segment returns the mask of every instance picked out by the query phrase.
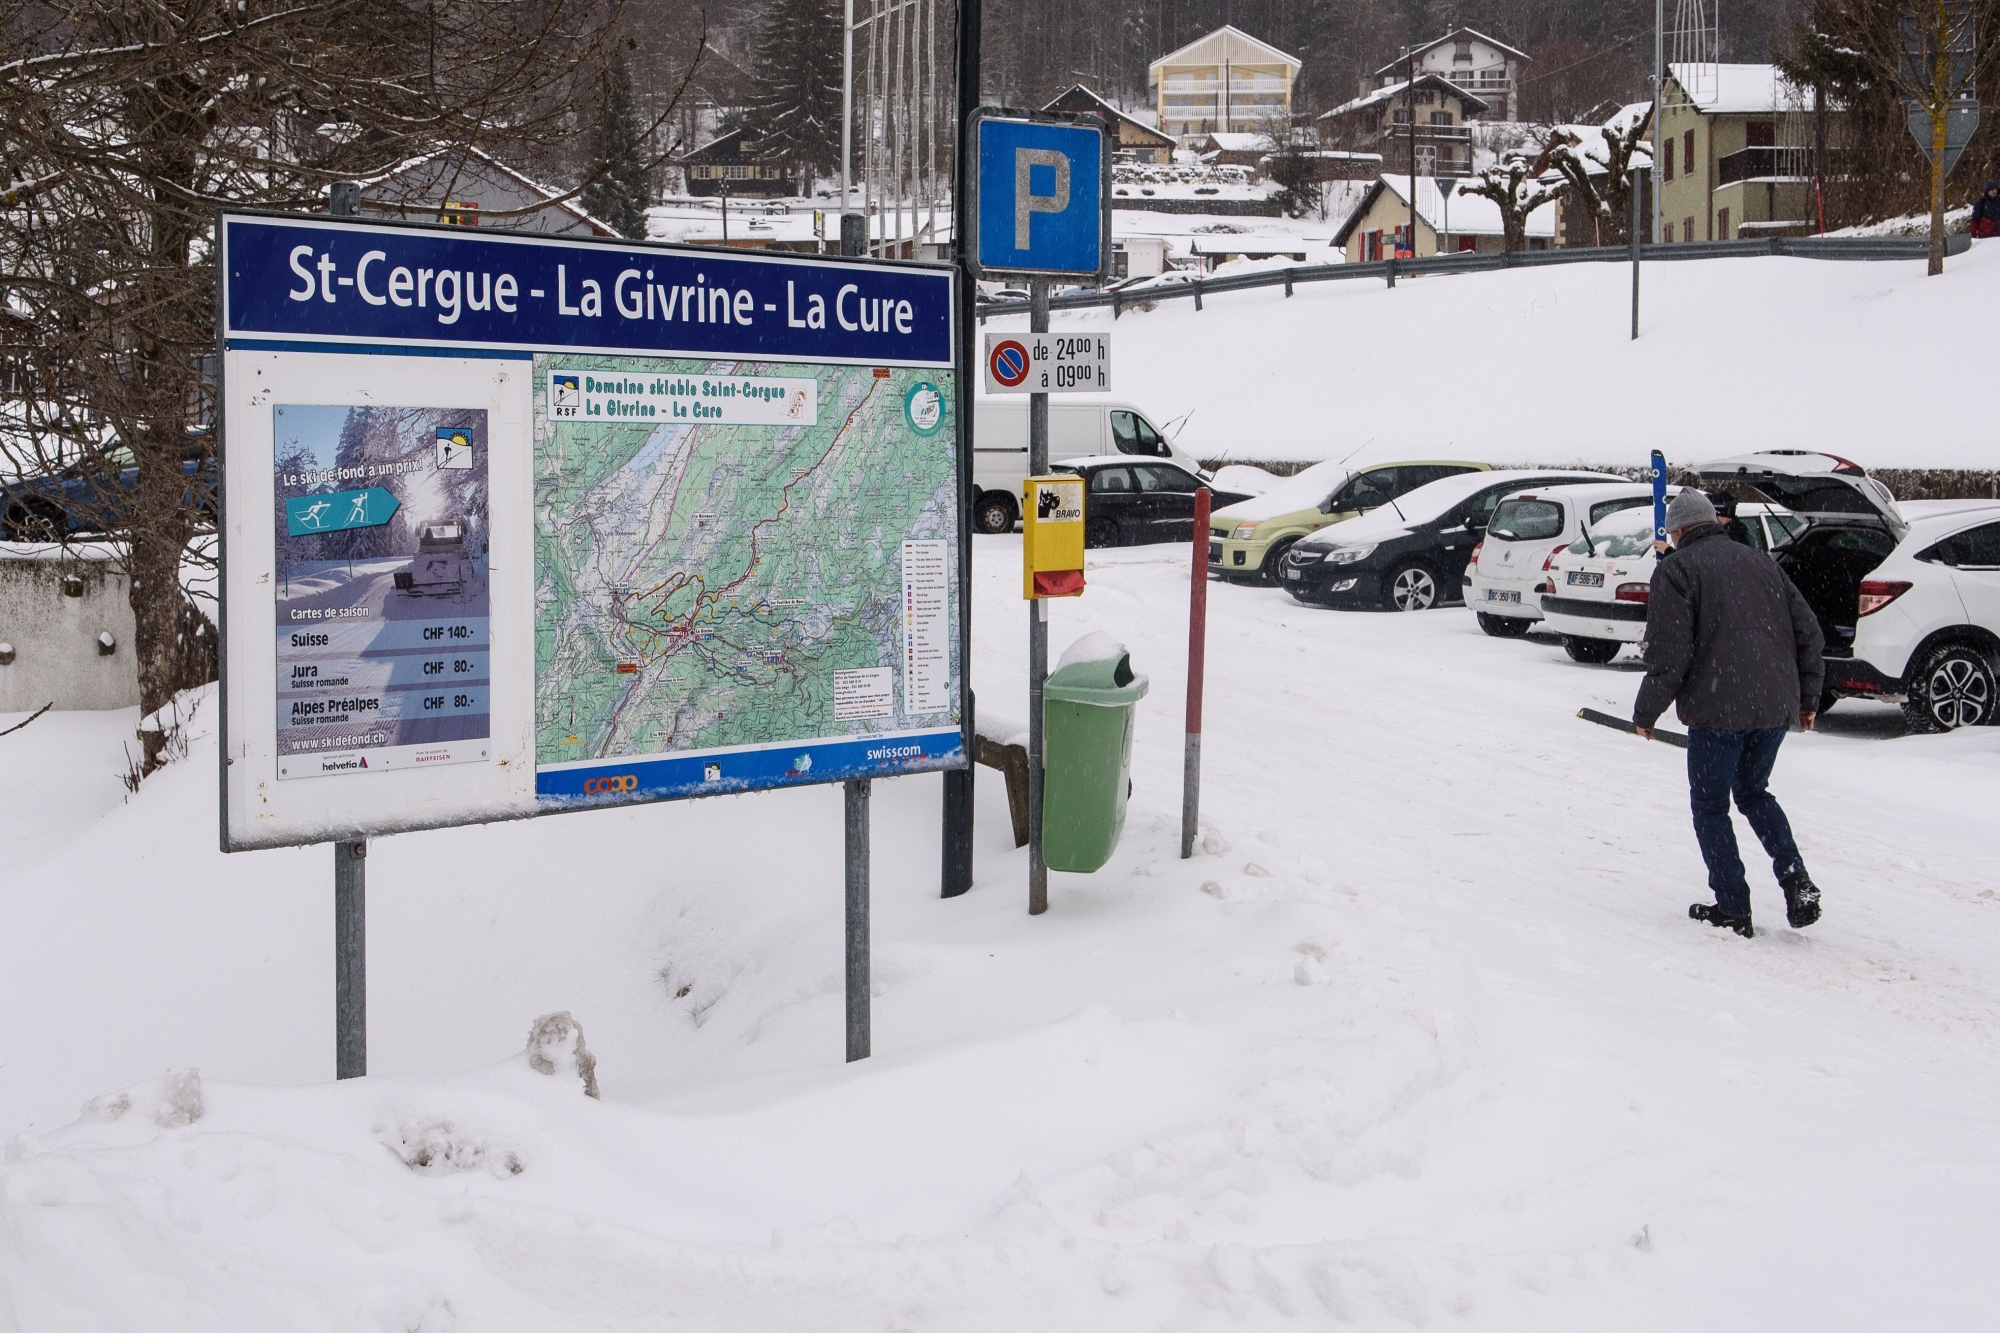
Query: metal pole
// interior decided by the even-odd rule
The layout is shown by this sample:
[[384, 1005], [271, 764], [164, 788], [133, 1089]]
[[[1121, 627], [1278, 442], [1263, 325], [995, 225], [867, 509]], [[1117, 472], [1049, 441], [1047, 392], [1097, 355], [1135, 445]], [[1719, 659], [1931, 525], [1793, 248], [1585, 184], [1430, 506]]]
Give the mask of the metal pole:
[[1629, 172], [1633, 196], [1632, 201], [1630, 245], [1632, 276], [1631, 329], [1630, 336], [1634, 341], [1639, 336], [1642, 205], [1642, 168], [1633, 165]]
[[963, 740], [967, 761], [965, 769], [944, 773], [941, 897], [956, 897], [970, 890], [973, 878], [975, 701], [971, 681], [971, 576], [972, 548], [969, 512], [976, 495], [972, 466], [974, 439], [972, 352], [976, 337], [972, 240], [967, 236], [975, 181], [970, 124], [980, 96], [981, 0], [959, 0], [957, 11], [957, 67], [956, 112], [958, 163], [954, 175], [953, 238], [959, 269], [959, 301], [955, 348], [958, 461], [958, 479], [967, 520], [960, 524], [958, 540], [959, 654], [963, 694]]
[[1191, 859], [1198, 827], [1203, 693], [1205, 668], [1205, 616], [1208, 579], [1207, 557], [1212, 492], [1205, 486], [1196, 491], [1189, 632], [1181, 840], [1181, 859]]
[[336, 1023], [336, 1074], [339, 1079], [363, 1077], [367, 1073], [365, 929], [365, 865], [367, 846], [365, 839], [334, 843], [334, 911]]
[[1651, 216], [1652, 224], [1651, 242], [1661, 244], [1663, 211], [1661, 165], [1664, 149], [1664, 0], [1656, 0], [1656, 18], [1654, 64], [1652, 83], [1653, 98], [1654, 150], [1650, 173], [1653, 187]]
[[841, 194], [840, 211], [843, 216], [849, 211], [851, 186], [851, 143], [853, 112], [853, 54], [854, 8], [853, 0], [844, 0], [842, 102], [841, 147]]
[[[1047, 868], [1043, 858], [1044, 728], [1044, 686], [1047, 674], [1047, 599], [1035, 598], [1030, 603], [1029, 652], [1029, 913], [1034, 916], [1047, 911]], [[1030, 393], [1029, 472], [1036, 477], [1046, 473], [1048, 466], [1048, 394]], [[1031, 334], [1047, 334], [1049, 327], [1050, 283], [1040, 278], [1030, 281]]]
[[871, 1055], [869, 890], [870, 884], [870, 826], [869, 821], [870, 779], [856, 779], [844, 781], [845, 901], [845, 969], [846, 1061], [853, 1062]]
[[1417, 201], [1416, 130], [1414, 94], [1414, 47], [1406, 51], [1407, 60], [1406, 105], [1408, 118], [1409, 182], [1410, 193], [1409, 210], [1408, 243], [1412, 260], [1417, 257], [1417, 226], [1418, 208]]

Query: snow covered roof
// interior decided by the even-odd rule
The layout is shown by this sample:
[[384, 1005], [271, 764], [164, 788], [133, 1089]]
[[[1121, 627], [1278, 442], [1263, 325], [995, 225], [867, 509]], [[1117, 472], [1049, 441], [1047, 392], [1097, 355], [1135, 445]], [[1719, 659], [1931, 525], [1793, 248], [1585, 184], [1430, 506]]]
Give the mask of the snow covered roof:
[[1148, 67], [1149, 77], [1156, 80], [1161, 66], [1213, 63], [1283, 64], [1295, 73], [1303, 64], [1299, 59], [1230, 25], [1224, 26], [1151, 62]]
[[[539, 196], [547, 206], [562, 210], [588, 225], [602, 235], [616, 236], [616, 230], [588, 213], [574, 197], [564, 198], [569, 192], [535, 180], [475, 145], [468, 145], [457, 148], [447, 148], [409, 158], [374, 176], [357, 181], [357, 185], [365, 193], [458, 151], [503, 175], [532, 195]], [[508, 222], [502, 221], [497, 225], [506, 226]]]
[[1044, 105], [1043, 111], [1094, 111], [1105, 117], [1109, 124], [1125, 123], [1139, 130], [1142, 136], [1154, 140], [1163, 145], [1170, 145], [1178, 141], [1158, 130], [1156, 126], [1147, 123], [1113, 105], [1086, 85], [1077, 82]]
[[[1400, 97], [1408, 86], [1408, 82], [1396, 82], [1371, 91], [1321, 114], [1318, 119], [1324, 121], [1395, 100]], [[1422, 75], [1414, 82], [1418, 89], [1433, 89], [1458, 97], [1466, 104], [1469, 111], [1483, 111], [1491, 109], [1490, 103], [1439, 75], [1431, 73]]]
[[1789, 81], [1771, 64], [1681, 64], [1669, 65], [1670, 74], [1693, 105], [1705, 114], [1751, 114], [1789, 109], [1803, 109], [1811, 105], [1811, 91]]
[[1203, 142], [1213, 144], [1217, 150], [1232, 152], [1267, 152], [1273, 150], [1274, 144], [1269, 135], [1246, 132], [1213, 132], [1205, 136]]
[[1431, 42], [1418, 46], [1406, 56], [1390, 62], [1374, 72], [1379, 76], [1405, 64], [1409, 58], [1422, 56], [1441, 45], [1464, 38], [1478, 41], [1523, 61], [1531, 61], [1532, 57], [1523, 52], [1487, 35], [1468, 27], [1460, 27]]
[[[1482, 196], [1466, 194], [1463, 180], [1449, 199], [1449, 230], [1454, 236], [1505, 235], [1498, 203]], [[1409, 176], [1384, 174], [1373, 183], [1335, 234], [1332, 244], [1345, 247], [1346, 241], [1385, 190], [1407, 208], [1410, 196]], [[1436, 177], [1417, 177], [1417, 217], [1433, 231], [1443, 231], [1445, 221], [1445, 196], [1438, 190]], [[1552, 238], [1555, 233], [1555, 208], [1545, 205], [1529, 214], [1524, 224], [1527, 238]]]
[[1411, 490], [1390, 503], [1302, 539], [1301, 545], [1324, 547], [1382, 539], [1443, 516], [1456, 505], [1495, 483], [1519, 480], [1521, 490], [1533, 485], [1570, 480], [1581, 482], [1617, 481], [1621, 479], [1604, 473], [1547, 469], [1521, 469], [1468, 472], [1449, 476]]

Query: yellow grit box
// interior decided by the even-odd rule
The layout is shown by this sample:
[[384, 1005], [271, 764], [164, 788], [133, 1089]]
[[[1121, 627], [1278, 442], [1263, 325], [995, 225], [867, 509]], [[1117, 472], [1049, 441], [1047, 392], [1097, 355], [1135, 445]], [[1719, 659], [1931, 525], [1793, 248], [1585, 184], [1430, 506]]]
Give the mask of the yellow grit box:
[[1024, 597], [1030, 599], [1077, 596], [1084, 592], [1084, 480], [1079, 475], [1032, 476], [1025, 481], [1023, 532]]

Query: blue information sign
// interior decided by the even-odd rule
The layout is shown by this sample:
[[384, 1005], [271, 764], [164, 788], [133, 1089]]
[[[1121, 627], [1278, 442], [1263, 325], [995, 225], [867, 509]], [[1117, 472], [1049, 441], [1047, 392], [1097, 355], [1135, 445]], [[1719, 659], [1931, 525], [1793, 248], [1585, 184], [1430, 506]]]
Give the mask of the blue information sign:
[[1104, 188], [1105, 136], [1098, 127], [1000, 118], [978, 120], [977, 264], [982, 271], [1095, 278], [1104, 271], [1109, 231]]
[[858, 362], [946, 367], [951, 364], [951, 277], [946, 270], [610, 245], [527, 235], [474, 234], [306, 219], [229, 216], [222, 223], [225, 266], [225, 336], [229, 338], [548, 351], [560, 349], [669, 353], [687, 351], [799, 362]]
[[966, 488], [958, 467], [953, 269], [344, 219], [225, 213], [220, 220], [224, 586], [225, 848], [277, 846], [664, 799], [956, 768], [966, 765], [958, 567]]

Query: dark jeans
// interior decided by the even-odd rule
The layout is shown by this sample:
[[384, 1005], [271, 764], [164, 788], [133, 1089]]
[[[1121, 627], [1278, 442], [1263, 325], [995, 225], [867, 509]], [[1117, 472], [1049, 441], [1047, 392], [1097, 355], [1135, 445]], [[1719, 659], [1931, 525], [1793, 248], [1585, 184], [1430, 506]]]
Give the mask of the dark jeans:
[[1740, 730], [1690, 728], [1687, 764], [1694, 826], [1718, 909], [1731, 916], [1749, 916], [1751, 908], [1749, 891], [1729, 811], [1731, 796], [1772, 859], [1774, 874], [1780, 877], [1805, 869], [1784, 813], [1766, 786], [1787, 728]]

